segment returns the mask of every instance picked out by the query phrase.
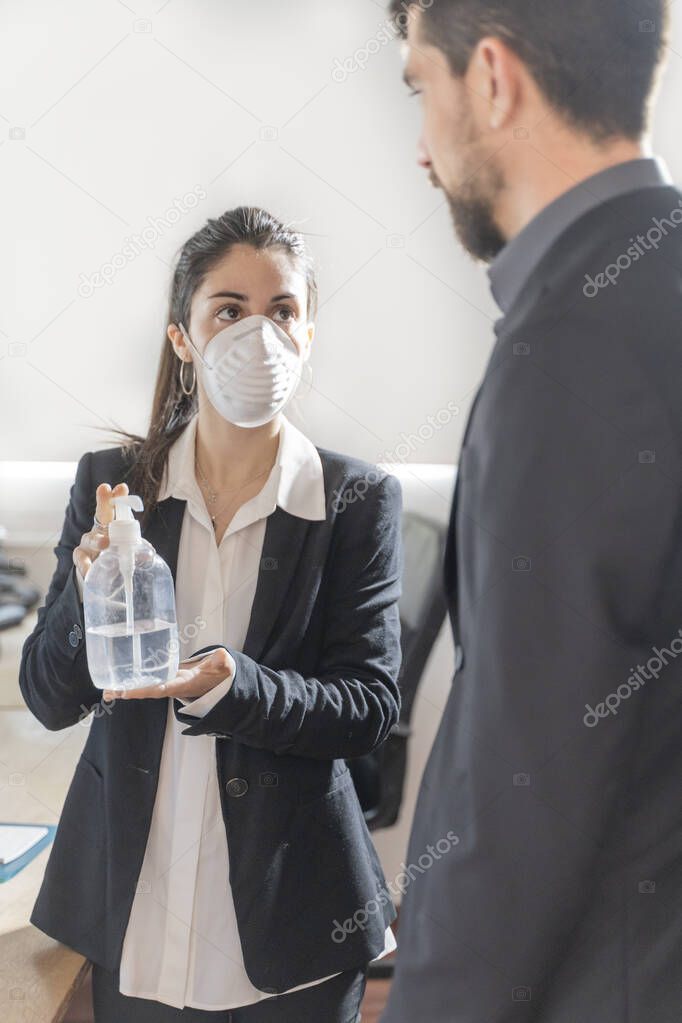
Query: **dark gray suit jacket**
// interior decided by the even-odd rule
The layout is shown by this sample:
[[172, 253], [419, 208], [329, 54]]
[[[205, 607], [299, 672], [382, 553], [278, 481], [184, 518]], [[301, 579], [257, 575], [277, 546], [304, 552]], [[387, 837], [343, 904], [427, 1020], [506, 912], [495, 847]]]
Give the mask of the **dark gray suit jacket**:
[[[423, 779], [408, 855], [411, 864], [451, 828], [460, 841], [408, 886], [400, 919], [397, 976], [383, 1023], [672, 1023], [682, 1013], [682, 271], [681, 195], [672, 187], [651, 187], [610, 200], [580, 218], [554, 243], [497, 329], [497, 340], [465, 433], [445, 566], [445, 582], [460, 661]], [[660, 245], [636, 259], [631, 240], [659, 223]], [[582, 289], [611, 263], [621, 268], [612, 285]]]
[[[383, 950], [385, 930], [396, 913], [357, 798], [346, 759], [368, 753], [382, 742], [399, 717], [400, 628], [398, 610], [401, 564], [401, 489], [397, 479], [365, 463], [321, 449], [328, 517], [311, 523], [278, 508], [268, 517], [260, 572], [244, 651], [230, 650], [238, 666], [232, 688], [202, 720], [184, 714], [180, 701], [173, 701], [177, 717], [191, 724], [183, 733], [216, 735], [216, 763], [229, 850], [230, 878], [247, 973], [257, 988], [275, 993], [367, 962]], [[35, 628], [24, 644], [20, 672], [21, 690], [31, 711], [48, 729], [65, 729], [95, 709], [87, 740], [68, 793], [31, 923], [109, 970], [119, 965], [123, 940], [149, 832], [167, 716], [167, 700], [127, 701], [105, 706], [88, 673], [82, 615], [71, 552], [92, 524], [98, 483], [125, 481], [127, 468], [119, 448], [85, 454], [80, 460], [56, 554], [59, 562]], [[143, 534], [169, 564], [174, 578], [185, 501], [170, 497], [159, 504]]]

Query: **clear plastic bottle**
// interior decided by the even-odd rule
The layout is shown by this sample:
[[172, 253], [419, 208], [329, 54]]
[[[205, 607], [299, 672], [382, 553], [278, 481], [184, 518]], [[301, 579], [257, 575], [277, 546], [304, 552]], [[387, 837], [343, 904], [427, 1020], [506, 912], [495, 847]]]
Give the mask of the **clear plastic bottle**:
[[118, 691], [155, 685], [171, 680], [177, 676], [179, 653], [173, 578], [168, 566], [148, 541], [141, 537], [140, 523], [133, 517], [132, 510], [143, 511], [143, 503], [138, 495], [114, 497], [114, 519], [108, 527], [109, 545], [93, 562], [84, 580], [83, 597], [87, 659], [92, 682], [98, 688]]

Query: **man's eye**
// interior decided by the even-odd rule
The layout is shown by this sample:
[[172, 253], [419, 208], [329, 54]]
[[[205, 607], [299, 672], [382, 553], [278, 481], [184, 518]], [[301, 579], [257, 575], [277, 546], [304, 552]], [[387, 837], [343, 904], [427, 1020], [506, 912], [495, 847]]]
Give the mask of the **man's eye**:
[[422, 91], [415, 89], [410, 89], [409, 93], [408, 94], [410, 97], [420, 95]]

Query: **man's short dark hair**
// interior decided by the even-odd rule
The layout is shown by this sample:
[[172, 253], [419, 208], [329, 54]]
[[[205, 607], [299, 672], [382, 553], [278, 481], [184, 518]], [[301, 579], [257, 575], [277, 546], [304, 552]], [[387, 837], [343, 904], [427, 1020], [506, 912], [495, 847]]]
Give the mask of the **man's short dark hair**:
[[476, 44], [487, 35], [503, 40], [522, 59], [548, 101], [566, 121], [599, 142], [616, 136], [637, 139], [647, 130], [650, 100], [668, 33], [668, 0], [391, 0], [389, 10], [399, 34], [406, 37], [408, 16], [412, 8], [421, 7], [421, 33], [423, 40], [443, 51], [455, 76], [464, 75]]

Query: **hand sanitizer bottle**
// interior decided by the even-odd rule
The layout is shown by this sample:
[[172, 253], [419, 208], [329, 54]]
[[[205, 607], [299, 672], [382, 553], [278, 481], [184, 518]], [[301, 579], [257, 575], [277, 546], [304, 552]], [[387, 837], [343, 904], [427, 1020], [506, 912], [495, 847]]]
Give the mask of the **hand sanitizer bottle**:
[[142, 539], [139, 521], [134, 518], [132, 510], [143, 511], [142, 499], [135, 494], [114, 498], [114, 519], [108, 526], [109, 545], [94, 561], [85, 577], [83, 595], [87, 661], [93, 684], [100, 689], [125, 690], [151, 686], [169, 681], [177, 676], [179, 653], [173, 578], [169, 568], [148, 541]]

